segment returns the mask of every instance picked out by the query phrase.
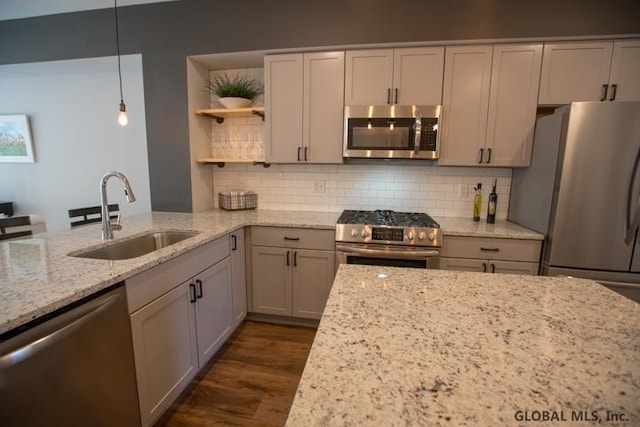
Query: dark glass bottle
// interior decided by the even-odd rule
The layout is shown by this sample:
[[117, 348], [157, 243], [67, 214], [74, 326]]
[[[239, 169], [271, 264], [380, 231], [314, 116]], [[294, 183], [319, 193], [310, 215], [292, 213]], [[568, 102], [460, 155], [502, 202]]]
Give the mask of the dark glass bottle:
[[487, 223], [495, 223], [495, 219], [497, 202], [497, 192], [496, 194], [497, 179], [493, 179], [492, 189], [488, 197]]

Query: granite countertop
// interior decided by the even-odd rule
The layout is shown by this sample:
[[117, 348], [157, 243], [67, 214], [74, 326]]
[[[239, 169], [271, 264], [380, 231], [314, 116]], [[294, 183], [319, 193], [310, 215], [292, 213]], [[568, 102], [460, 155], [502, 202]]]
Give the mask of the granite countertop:
[[[156, 212], [123, 218], [123, 230], [115, 233], [116, 239], [131, 237], [153, 230], [192, 230], [201, 232], [196, 236], [146, 255], [128, 260], [108, 261], [69, 257], [69, 253], [88, 248], [95, 248], [105, 245], [101, 240], [101, 224], [93, 224], [69, 230], [36, 234], [29, 239], [0, 242], [0, 334], [92, 294], [241, 227], [251, 225], [277, 226], [334, 229], [340, 212], [313, 212], [262, 210], [238, 211], [213, 210], [200, 213], [166, 213]], [[445, 235], [487, 236], [514, 238], [542, 239], [544, 236], [505, 221], [499, 221], [493, 225], [473, 223], [470, 219], [454, 218], [437, 218]]]
[[66, 254], [83, 249], [104, 246], [101, 237], [101, 224], [93, 224], [70, 230], [35, 234], [32, 238], [0, 242], [0, 334], [97, 292], [123, 280], [244, 226], [249, 225], [282, 226], [334, 229], [338, 213], [277, 211], [258, 210], [250, 211], [234, 211], [215, 210], [201, 213], [163, 213], [157, 212], [122, 218], [123, 230], [114, 232], [117, 239], [143, 234], [151, 230], [191, 230], [201, 232], [196, 236], [143, 256], [127, 260], [111, 261], [71, 257]]
[[493, 224], [488, 224], [484, 219], [478, 222], [474, 222], [470, 219], [457, 217], [433, 217], [440, 224], [444, 236], [458, 236], [481, 237], [538, 240], [544, 240], [545, 235], [505, 220], [498, 220]]
[[[604, 425], [640, 425], [640, 305], [590, 280], [569, 278], [491, 274], [351, 265], [342, 265], [339, 269], [288, 418], [287, 426], [326, 426], [435, 425], [462, 426], [493, 425], [582, 425], [600, 422]], [[622, 422], [611, 422], [614, 413]], [[553, 423], [538, 422], [545, 417]]]

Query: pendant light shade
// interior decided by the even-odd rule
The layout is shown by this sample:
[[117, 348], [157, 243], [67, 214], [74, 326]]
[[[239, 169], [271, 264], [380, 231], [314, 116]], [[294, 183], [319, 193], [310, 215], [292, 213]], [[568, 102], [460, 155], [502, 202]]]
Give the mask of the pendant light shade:
[[118, 11], [117, 13], [117, 0], [114, 0], [115, 29], [116, 31], [116, 46], [117, 50], [118, 70], [119, 84], [120, 94], [121, 100], [119, 106], [119, 111], [117, 121], [120, 126], [124, 126], [128, 124], [128, 119], [126, 111], [126, 106], [123, 99], [123, 97], [121, 67], [120, 49], [119, 40]]

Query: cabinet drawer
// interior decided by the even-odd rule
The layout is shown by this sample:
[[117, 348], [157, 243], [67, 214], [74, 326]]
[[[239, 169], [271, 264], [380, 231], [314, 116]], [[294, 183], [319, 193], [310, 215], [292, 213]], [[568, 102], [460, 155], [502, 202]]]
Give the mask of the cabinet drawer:
[[333, 251], [335, 244], [335, 230], [305, 229], [281, 227], [261, 227], [252, 227], [252, 245], [300, 248], [310, 249], [329, 250]]
[[224, 236], [143, 272], [130, 278], [125, 281], [129, 311], [132, 313], [162, 295], [209, 267], [229, 256], [229, 236]]
[[482, 238], [451, 236], [444, 236], [441, 251], [441, 257], [462, 258], [470, 258], [494, 260], [539, 262], [542, 242], [534, 240], [506, 239], [498, 238]]

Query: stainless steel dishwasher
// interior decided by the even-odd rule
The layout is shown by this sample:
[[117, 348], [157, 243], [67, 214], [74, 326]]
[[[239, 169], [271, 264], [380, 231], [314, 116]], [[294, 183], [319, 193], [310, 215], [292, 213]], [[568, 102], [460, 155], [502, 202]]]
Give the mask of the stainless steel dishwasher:
[[125, 289], [123, 285], [48, 316], [45, 320], [3, 335], [0, 339], [0, 425], [9, 426], [139, 426], [140, 422], [130, 326], [127, 308]]

